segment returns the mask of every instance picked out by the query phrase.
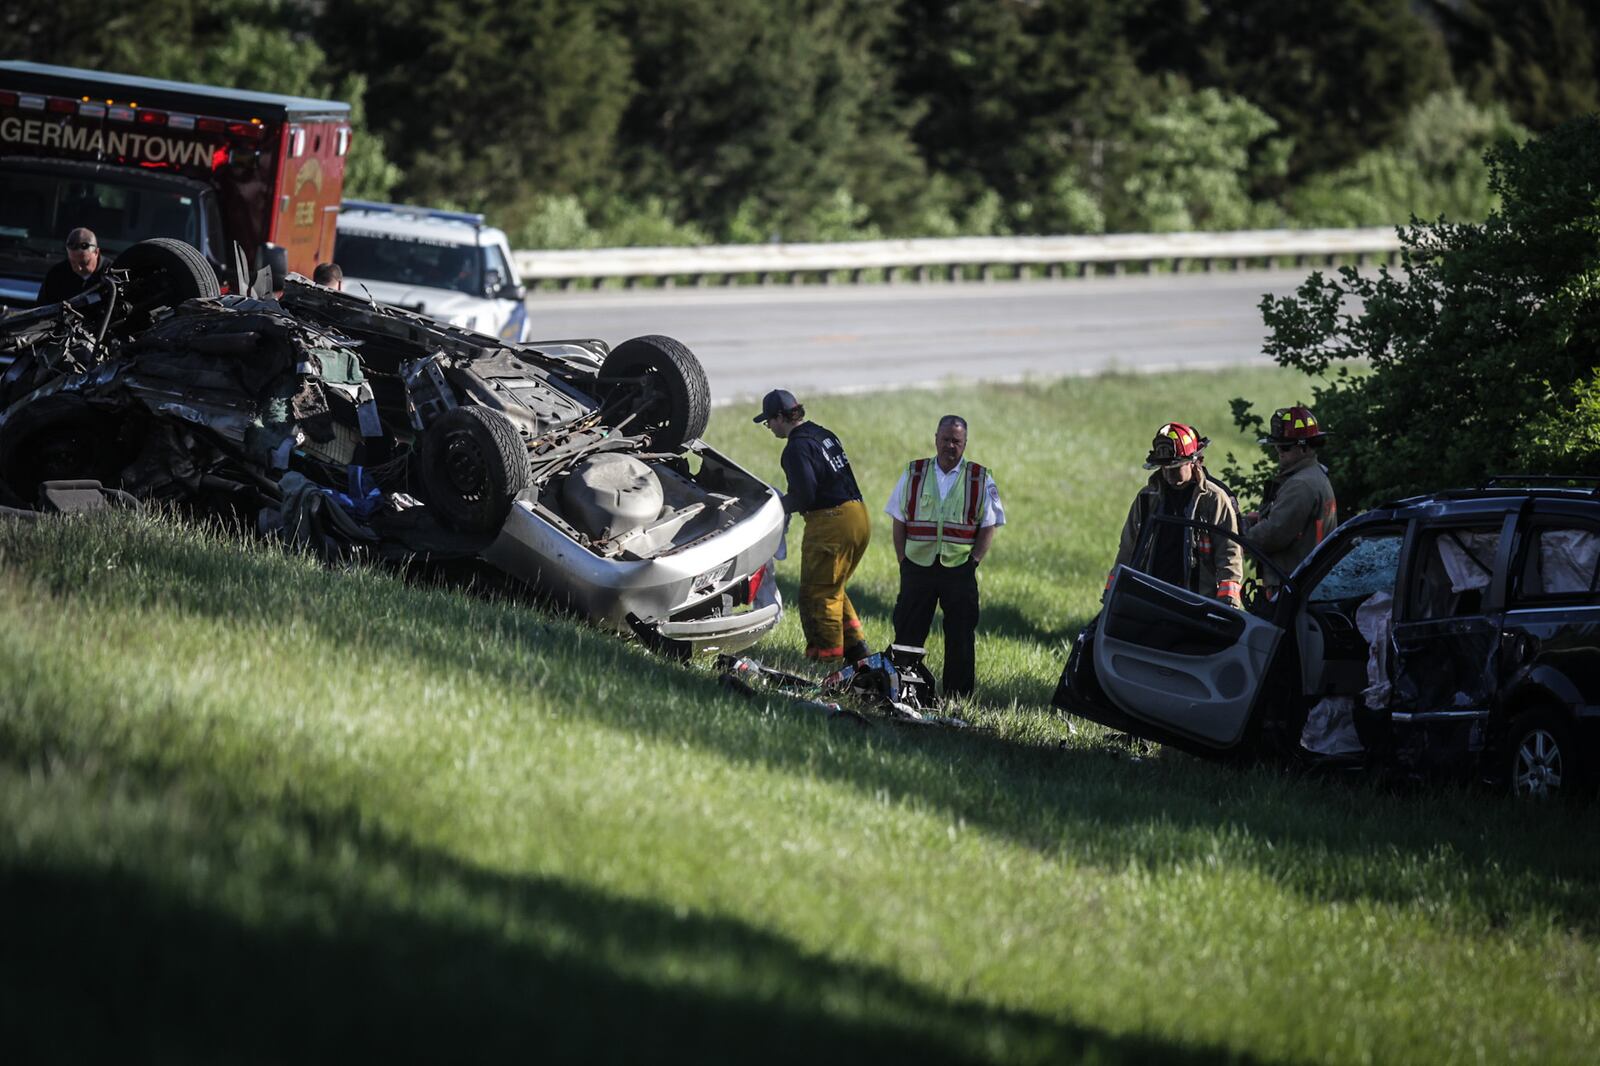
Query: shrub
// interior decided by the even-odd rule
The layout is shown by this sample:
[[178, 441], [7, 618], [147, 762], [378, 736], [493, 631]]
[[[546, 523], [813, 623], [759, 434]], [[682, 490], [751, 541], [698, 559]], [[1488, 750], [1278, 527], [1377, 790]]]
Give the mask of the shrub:
[[[1367, 506], [1383, 498], [1478, 481], [1494, 473], [1532, 472], [1565, 473], [1594, 469], [1600, 401], [1594, 366], [1600, 347], [1600, 116], [1586, 116], [1521, 146], [1505, 142], [1487, 153], [1490, 188], [1502, 203], [1482, 224], [1417, 221], [1399, 230], [1404, 246], [1401, 271], [1314, 273], [1292, 297], [1264, 297], [1261, 306], [1270, 335], [1265, 349], [1277, 362], [1323, 379], [1312, 391], [1319, 420], [1337, 436], [1325, 454], [1343, 505]], [[1241, 400], [1234, 411], [1241, 429], [1258, 425], [1260, 416]], [[1252, 473], [1256, 483], [1268, 472], [1264, 460]], [[1365, 360], [1371, 373], [1350, 373]]]

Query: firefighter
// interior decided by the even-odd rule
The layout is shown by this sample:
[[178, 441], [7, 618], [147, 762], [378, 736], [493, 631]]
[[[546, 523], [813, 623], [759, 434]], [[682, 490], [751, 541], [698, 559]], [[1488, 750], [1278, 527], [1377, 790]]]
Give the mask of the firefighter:
[[[1311, 409], [1298, 405], [1280, 409], [1271, 416], [1268, 436], [1259, 439], [1260, 444], [1275, 448], [1279, 471], [1267, 487], [1261, 509], [1245, 515], [1244, 529], [1246, 542], [1284, 573], [1289, 575], [1338, 524], [1336, 497], [1325, 468], [1320, 464], [1318, 454], [1328, 434], [1320, 427]], [[1266, 570], [1261, 579], [1270, 591], [1278, 584], [1277, 576]]]
[[971, 696], [975, 682], [975, 637], [980, 605], [976, 572], [1005, 516], [996, 485], [987, 468], [964, 459], [968, 425], [962, 417], [948, 414], [939, 421], [934, 439], [935, 457], [912, 460], [891, 493], [885, 511], [893, 520], [893, 536], [900, 569], [900, 585], [893, 616], [896, 644], [923, 646], [936, 608], [943, 608], [945, 642], [942, 689], [945, 696]]
[[865, 553], [870, 537], [870, 521], [846, 453], [834, 433], [808, 420], [803, 405], [787, 390], [774, 389], [763, 398], [762, 411], [752, 421], [765, 424], [775, 437], [786, 441], [781, 459], [789, 490], [781, 497], [786, 514], [800, 513], [806, 522], [801, 553], [799, 605], [808, 658], [826, 661], [857, 660], [870, 654], [861, 622], [844, 586]]
[[1133, 558], [1145, 521], [1155, 514], [1197, 520], [1237, 533], [1239, 528], [1238, 506], [1231, 492], [1206, 471], [1202, 451], [1210, 442], [1191, 426], [1174, 422], [1159, 427], [1144, 467], [1156, 471], [1136, 495], [1128, 513], [1114, 567], [1125, 563], [1155, 578], [1241, 607], [1242, 549], [1236, 541], [1225, 537], [1213, 537], [1204, 531], [1170, 523], [1157, 523], [1139, 560]]

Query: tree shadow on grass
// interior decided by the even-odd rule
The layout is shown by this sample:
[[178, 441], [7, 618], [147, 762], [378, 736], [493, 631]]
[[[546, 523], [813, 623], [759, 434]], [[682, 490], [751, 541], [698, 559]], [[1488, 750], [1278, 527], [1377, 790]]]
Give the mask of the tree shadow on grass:
[[[229, 561], [230, 595], [207, 594], [204, 580], [187, 582], [196, 564], [191, 550], [164, 543], [140, 554], [140, 588], [173, 582], [173, 607], [232, 625], [261, 626], [264, 619], [296, 617], [338, 644], [359, 629], [361, 655], [472, 675], [510, 691], [538, 691], [570, 717], [713, 751], [730, 762], [823, 776], [875, 797], [878, 793], [932, 804], [952, 817], [1048, 853], [1071, 849], [1113, 869], [1134, 862], [1157, 866], [1209, 857], [1217, 832], [1245, 835], [1252, 843], [1237, 860], [1313, 901], [1368, 899], [1405, 906], [1432, 886], [1415, 880], [1415, 872], [1447, 857], [1453, 895], [1478, 917], [1499, 925], [1526, 911], [1530, 899], [1565, 925], [1591, 935], [1600, 933], [1600, 916], [1591, 903], [1600, 886], [1600, 854], [1573, 846], [1592, 810], [1557, 809], [1532, 818], [1527, 811], [1486, 795], [1421, 795], [1401, 801], [1370, 787], [1343, 788], [1313, 781], [1281, 781], [1262, 771], [1230, 772], [1197, 765], [1175, 755], [1137, 765], [1085, 749], [1060, 750], [1010, 741], [982, 732], [871, 730], [874, 743], [845, 743], [837, 727], [777, 735], [764, 718], [698, 713], [701, 706], [731, 700], [706, 674], [655, 658], [600, 632], [529, 611], [455, 595], [429, 595], [365, 622], [348, 617], [339, 574], [310, 588], [284, 580], [280, 561], [246, 552]], [[488, 628], [528, 654], [460, 655], [460, 634]], [[692, 712], [666, 715], [650, 702], [655, 693]], [[775, 695], [771, 707], [790, 706]]]
[[[3, 1030], [10, 1061], [223, 1062], [487, 1061], [634, 1062], [646, 1061], [883, 1062], [1063, 1061], [1204, 1063], [1253, 1061], [1238, 1053], [1110, 1034], [1036, 1014], [937, 996], [879, 967], [830, 960], [735, 919], [682, 912], [550, 878], [508, 876], [377, 834], [357, 817], [287, 811], [281, 807], [218, 817], [182, 843], [190, 863], [230, 871], [238, 858], [231, 841], [264, 817], [299, 827], [266, 882], [227, 886], [215, 895], [237, 900], [264, 893], [277, 916], [250, 918], [192, 901], [130, 865], [109, 869], [0, 869]], [[360, 851], [361, 873], [341, 872], [340, 855]]]

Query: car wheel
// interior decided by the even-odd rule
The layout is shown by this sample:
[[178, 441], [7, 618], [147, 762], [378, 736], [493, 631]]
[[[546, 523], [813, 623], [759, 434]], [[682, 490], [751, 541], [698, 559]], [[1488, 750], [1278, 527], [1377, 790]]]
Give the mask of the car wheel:
[[59, 394], [43, 397], [16, 411], [0, 431], [0, 478], [15, 497], [31, 504], [38, 496], [41, 483], [54, 480], [97, 480], [107, 485], [115, 485], [120, 468], [117, 419], [78, 396]]
[[612, 350], [602, 365], [599, 376], [601, 383], [611, 383], [616, 390], [639, 388], [643, 404], [638, 418], [625, 429], [630, 434], [649, 432], [655, 449], [674, 452], [687, 442], [703, 435], [710, 417], [710, 390], [703, 368], [695, 355], [679, 341], [665, 336], [644, 336], [625, 341]]
[[128, 272], [133, 286], [132, 298], [137, 307], [175, 306], [189, 299], [218, 297], [220, 289], [215, 272], [199, 251], [183, 241], [167, 238], [152, 238], [132, 245], [115, 259], [114, 268]]
[[1544, 800], [1571, 794], [1579, 784], [1581, 768], [1571, 726], [1563, 714], [1555, 708], [1544, 707], [1523, 714], [1513, 724], [1508, 734], [1509, 782], [1513, 794], [1521, 798]]
[[421, 450], [421, 477], [429, 502], [445, 525], [462, 532], [494, 532], [503, 524], [514, 497], [528, 487], [531, 479], [527, 447], [506, 415], [484, 407], [466, 406], [450, 409], [433, 422], [423, 436]]

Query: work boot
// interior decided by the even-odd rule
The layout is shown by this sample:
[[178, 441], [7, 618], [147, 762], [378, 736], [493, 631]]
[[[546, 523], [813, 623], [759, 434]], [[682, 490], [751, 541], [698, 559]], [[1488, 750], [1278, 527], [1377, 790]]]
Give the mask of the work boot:
[[844, 649], [844, 658], [846, 662], [852, 664], [871, 655], [870, 647], [864, 640], [858, 639], [846, 645]]

